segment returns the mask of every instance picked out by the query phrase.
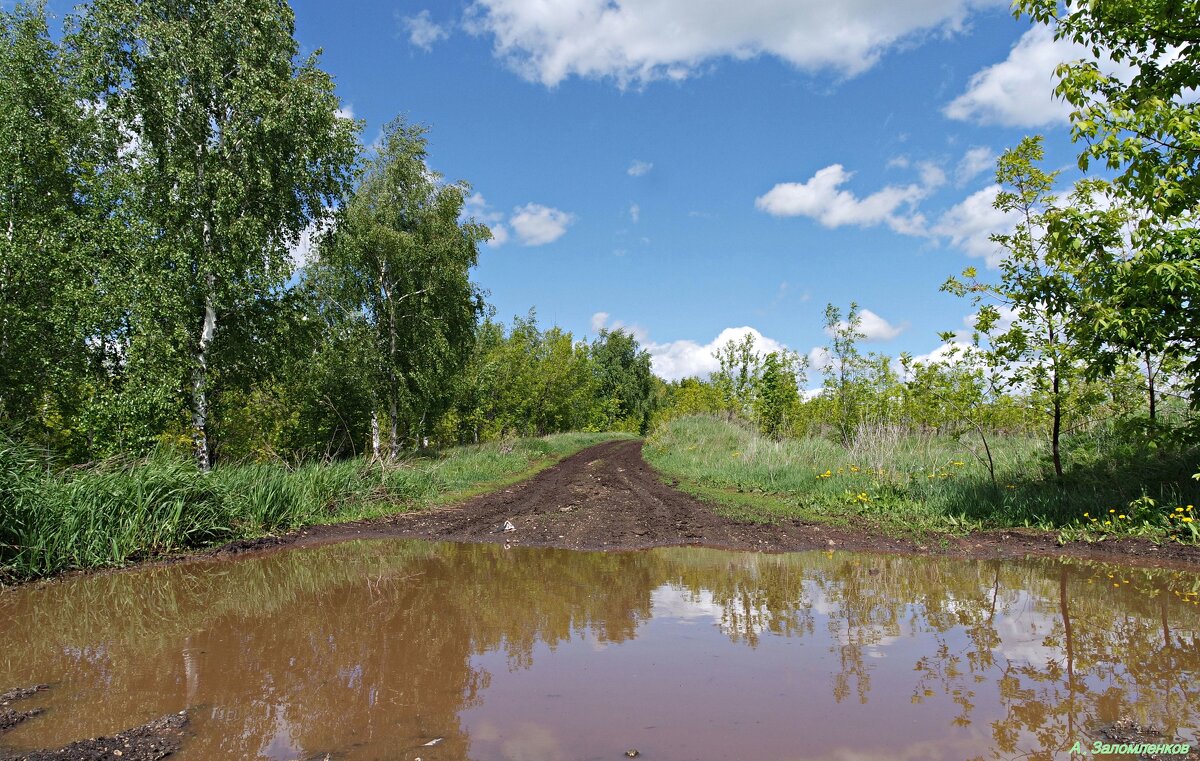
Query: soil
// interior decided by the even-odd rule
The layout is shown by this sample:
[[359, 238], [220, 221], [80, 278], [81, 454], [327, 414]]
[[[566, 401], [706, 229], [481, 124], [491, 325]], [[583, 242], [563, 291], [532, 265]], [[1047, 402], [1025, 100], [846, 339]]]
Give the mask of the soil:
[[776, 552], [832, 549], [975, 558], [1072, 557], [1135, 565], [1200, 570], [1200, 547], [1128, 538], [1093, 543], [1077, 542], [1060, 545], [1054, 533], [1025, 529], [977, 532], [964, 537], [932, 537], [925, 543], [852, 529], [795, 520], [760, 523], [740, 521], [721, 515], [710, 506], [671, 487], [642, 459], [640, 441], [614, 441], [587, 448], [513, 487], [475, 498], [459, 506], [400, 514], [370, 521], [311, 527], [281, 536], [235, 542], [208, 553], [224, 556], [288, 545], [306, 545], [351, 539], [398, 537], [477, 542], [502, 542], [515, 546], [552, 547], [588, 550], [625, 550], [690, 545], [727, 549]]
[[[16, 753], [0, 749], [0, 761], [94, 761], [119, 759], [123, 761], [156, 761], [170, 755], [179, 749], [187, 719], [186, 711], [158, 718], [139, 727], [123, 731], [111, 737], [102, 737], [82, 740], [56, 750], [39, 750]], [[43, 713], [41, 709], [18, 711], [9, 707], [11, 703], [28, 698], [43, 690], [49, 689], [47, 685], [41, 684], [29, 687], [12, 689], [0, 694], [0, 735], [19, 723]]]

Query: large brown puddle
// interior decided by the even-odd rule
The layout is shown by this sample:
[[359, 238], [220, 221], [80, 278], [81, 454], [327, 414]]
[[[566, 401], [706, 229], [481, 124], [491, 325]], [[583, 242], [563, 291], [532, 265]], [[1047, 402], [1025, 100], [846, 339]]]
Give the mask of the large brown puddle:
[[169, 712], [189, 709], [192, 721], [181, 759], [514, 759], [618, 759], [635, 747], [644, 759], [873, 759], [1064, 758], [1077, 740], [1089, 749], [1101, 726], [1128, 718], [1194, 744], [1200, 724], [1200, 604], [1200, 577], [1194, 574], [1112, 568], [1079, 562], [976, 562], [838, 553], [744, 554], [691, 548], [622, 553], [594, 553], [380, 540], [291, 550], [232, 562], [204, 562], [92, 577], [0, 593], [0, 690], [46, 681], [52, 688], [21, 704], [47, 711], [0, 736], [3, 750], [47, 748], [132, 727]]

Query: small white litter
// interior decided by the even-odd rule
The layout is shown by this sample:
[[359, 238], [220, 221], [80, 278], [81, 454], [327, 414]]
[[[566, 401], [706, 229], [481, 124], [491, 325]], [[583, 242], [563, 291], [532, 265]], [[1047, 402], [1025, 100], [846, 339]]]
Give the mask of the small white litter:
[[432, 740], [426, 743], [424, 743], [422, 747], [434, 746], [442, 742], [444, 738], [439, 737]]
[[516, 527], [510, 520], [506, 520], [503, 526], [503, 532], [511, 532], [516, 531]]

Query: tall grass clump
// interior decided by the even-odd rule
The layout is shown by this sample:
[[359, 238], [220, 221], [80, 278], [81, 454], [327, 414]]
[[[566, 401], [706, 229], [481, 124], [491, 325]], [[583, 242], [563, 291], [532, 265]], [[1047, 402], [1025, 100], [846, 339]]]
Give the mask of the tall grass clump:
[[561, 434], [538, 439], [523, 439], [417, 454], [390, 464], [361, 459], [303, 464], [294, 468], [278, 461], [221, 465], [203, 474], [187, 456], [164, 450], [142, 459], [115, 459], [84, 467], [54, 469], [36, 449], [0, 436], [0, 582], [49, 575], [66, 569], [121, 565], [134, 560], [322, 523], [342, 521], [419, 508], [430, 503], [456, 499], [529, 474], [531, 468], [595, 443], [624, 436], [608, 434]]

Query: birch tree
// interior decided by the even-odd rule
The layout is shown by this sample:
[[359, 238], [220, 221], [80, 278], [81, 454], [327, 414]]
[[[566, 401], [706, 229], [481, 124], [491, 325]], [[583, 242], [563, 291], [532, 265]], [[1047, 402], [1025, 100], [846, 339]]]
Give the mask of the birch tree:
[[285, 0], [94, 0], [74, 22], [68, 38], [92, 87], [92, 105], [121, 146], [109, 169], [127, 174], [136, 190], [128, 202], [136, 204], [149, 236], [129, 278], [142, 284], [142, 298], [153, 299], [155, 320], [147, 318], [131, 332], [136, 336], [162, 335], [170, 345], [178, 338], [181, 377], [158, 377], [164, 388], [183, 388], [197, 462], [203, 470], [210, 466], [209, 420], [213, 394], [222, 368], [220, 331], [224, 320], [253, 313], [252, 305], [276, 292], [289, 277], [288, 248], [311, 222], [342, 197], [356, 153], [356, 123], [338, 116], [339, 103], [329, 76], [318, 68], [316, 53], [300, 62], [292, 12]]
[[425, 129], [397, 119], [386, 126], [377, 155], [367, 162], [361, 181], [321, 246], [316, 271], [319, 291], [349, 319], [365, 321], [374, 340], [379, 382], [375, 389], [375, 413], [371, 420], [374, 455], [382, 457], [384, 444], [378, 413], [386, 413], [388, 457], [396, 457], [405, 439], [422, 440], [453, 401], [455, 387], [451, 380], [469, 358], [477, 324], [484, 307], [482, 294], [470, 279], [470, 270], [477, 262], [479, 244], [491, 236], [486, 227], [460, 218], [467, 189], [465, 184], [443, 184], [440, 177], [427, 167]]

